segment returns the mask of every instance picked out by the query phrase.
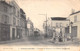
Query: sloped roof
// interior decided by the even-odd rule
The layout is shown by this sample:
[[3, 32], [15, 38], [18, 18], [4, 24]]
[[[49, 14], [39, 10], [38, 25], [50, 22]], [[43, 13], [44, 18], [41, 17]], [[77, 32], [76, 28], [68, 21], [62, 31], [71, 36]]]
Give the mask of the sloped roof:
[[5, 4], [11, 7], [13, 7], [11, 5], [4, 1], [0, 1], [0, 2]]
[[69, 15], [73, 15], [79, 13], [80, 13], [80, 11], [76, 11], [78, 12], [75, 12]]
[[60, 17], [51, 17], [51, 20], [66, 20], [66, 18]]
[[23, 9], [20, 8], [20, 13], [21, 11], [24, 15], [25, 13], [23, 10]]

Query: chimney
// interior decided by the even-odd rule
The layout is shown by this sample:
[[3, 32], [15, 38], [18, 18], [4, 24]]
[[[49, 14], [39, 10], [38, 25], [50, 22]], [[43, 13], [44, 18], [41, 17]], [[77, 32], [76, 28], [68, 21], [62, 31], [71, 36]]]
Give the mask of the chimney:
[[75, 13], [75, 11], [76, 10], [72, 9], [72, 13]]

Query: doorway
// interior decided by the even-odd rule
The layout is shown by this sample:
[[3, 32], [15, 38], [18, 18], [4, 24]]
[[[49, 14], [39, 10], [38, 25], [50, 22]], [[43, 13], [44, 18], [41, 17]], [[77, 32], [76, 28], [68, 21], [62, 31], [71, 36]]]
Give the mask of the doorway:
[[77, 37], [77, 26], [73, 26], [71, 30], [71, 36], [73, 37]]
[[12, 38], [14, 41], [15, 37], [15, 28], [12, 28]]

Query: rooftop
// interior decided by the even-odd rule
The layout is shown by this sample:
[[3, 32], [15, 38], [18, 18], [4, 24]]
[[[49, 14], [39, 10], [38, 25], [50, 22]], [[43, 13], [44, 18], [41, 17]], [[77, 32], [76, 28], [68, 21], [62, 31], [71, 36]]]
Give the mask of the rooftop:
[[66, 18], [60, 17], [51, 17], [51, 20], [68, 20]]
[[5, 4], [11, 7], [13, 7], [5, 1], [0, 1], [0, 2]]
[[25, 13], [22, 8], [21, 10], [20, 8], [20, 12], [22, 12], [22, 14], [26, 14]]
[[69, 15], [73, 15], [79, 13], [80, 13], [80, 11], [76, 11], [78, 12], [75, 12]]

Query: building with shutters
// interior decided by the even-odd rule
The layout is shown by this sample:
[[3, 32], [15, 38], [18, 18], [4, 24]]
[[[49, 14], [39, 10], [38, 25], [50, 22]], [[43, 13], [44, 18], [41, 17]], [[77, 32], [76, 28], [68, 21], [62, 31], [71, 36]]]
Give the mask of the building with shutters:
[[11, 18], [10, 20], [11, 14], [11, 8], [13, 7], [4, 1], [0, 1], [0, 41], [9, 40], [10, 40], [10, 28], [11, 22], [10, 24]]
[[8, 0], [8, 2], [5, 0], [4, 1], [0, 1], [0, 37], [1, 35], [0, 40], [10, 40], [19, 39], [25, 37], [23, 35], [27, 33], [26, 30], [27, 29], [26, 22], [26, 17], [24, 11], [19, 7], [17, 3], [13, 0], [9, 2]]
[[75, 40], [79, 39], [80, 41], [80, 11], [76, 11], [78, 12], [74, 12], [69, 15], [70, 23], [70, 30], [69, 30], [71, 34], [71, 38], [74, 40]]
[[51, 17], [52, 22], [51, 20], [51, 26], [54, 32], [53, 33], [53, 38], [60, 42], [62, 42], [66, 41], [69, 36], [70, 36], [69, 33], [69, 20], [67, 18], [61, 17]]
[[27, 24], [27, 34], [28, 38], [29, 36], [33, 36], [34, 34], [34, 28], [33, 23], [28, 17]]
[[14, 39], [21, 38], [21, 33], [20, 20], [20, 8], [17, 3], [13, 0], [12, 2], [11, 0], [9, 4], [12, 5], [12, 9], [11, 7], [12, 11], [11, 9], [11, 15], [10, 20], [11, 18], [10, 24], [11, 22], [10, 29], [10, 39]]
[[21, 9], [20, 10], [20, 25], [22, 32], [21, 30], [22, 34], [22, 38], [26, 38], [27, 36], [27, 24], [25, 12]]
[[47, 25], [46, 27], [46, 23], [44, 27], [46, 29], [47, 26], [47, 34], [48, 36], [52, 36], [53, 41], [58, 42], [62, 42], [67, 41], [67, 38], [70, 37], [69, 30], [69, 20], [67, 18], [61, 17], [51, 17], [49, 20], [48, 18]]

